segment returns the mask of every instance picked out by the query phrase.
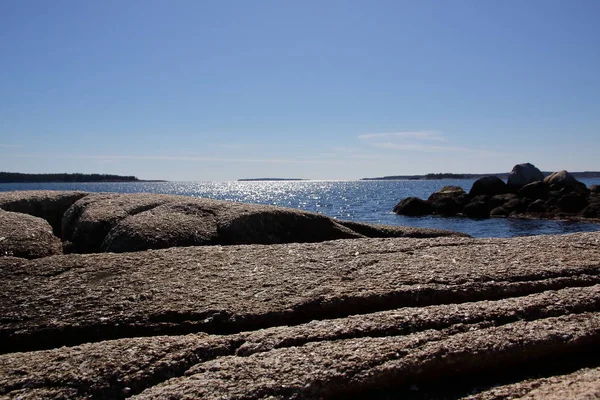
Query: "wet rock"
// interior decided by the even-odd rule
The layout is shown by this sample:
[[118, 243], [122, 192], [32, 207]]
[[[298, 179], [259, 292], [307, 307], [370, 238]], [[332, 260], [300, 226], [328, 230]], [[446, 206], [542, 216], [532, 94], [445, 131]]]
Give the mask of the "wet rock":
[[505, 203], [519, 198], [516, 195], [511, 193], [506, 193], [508, 194], [504, 194], [496, 195], [490, 198], [489, 203], [489, 207], [493, 209], [494, 208], [503, 206]]
[[490, 212], [490, 216], [495, 217], [504, 217], [509, 216], [510, 212], [504, 208], [500, 206], [501, 207], [496, 207], [491, 210]]
[[543, 181], [544, 177], [543, 173], [536, 167], [530, 163], [522, 163], [514, 166], [508, 177], [507, 182], [507, 186], [514, 188], [520, 188], [526, 185], [534, 182]]
[[577, 213], [585, 208], [589, 203], [587, 196], [581, 194], [576, 192], [570, 192], [561, 197], [556, 203], [559, 209], [564, 212], [569, 213]]
[[76, 191], [54, 191], [45, 190], [41, 191], [22, 191], [0, 192], [0, 208], [6, 211], [10, 211], [32, 215], [44, 219], [49, 222], [56, 236], [61, 236], [61, 222], [64, 214], [71, 205], [88, 194], [88, 193]]
[[434, 209], [432, 205], [426, 201], [415, 197], [408, 197], [403, 200], [397, 204], [394, 208], [393, 212], [397, 214], [409, 216], [419, 216], [428, 215], [433, 213]]
[[433, 204], [434, 209], [434, 213], [439, 215], [446, 216], [452, 216], [456, 215], [461, 212], [462, 209], [467, 200], [466, 196], [458, 198], [446, 197], [436, 200]]
[[512, 213], [519, 214], [525, 212], [529, 204], [529, 202], [525, 199], [514, 199], [508, 201], [501, 206], [509, 212], [509, 213], [514, 214]]
[[490, 218], [490, 212], [489, 207], [487, 202], [481, 201], [472, 201], [464, 207], [463, 212], [464, 215], [470, 218], [479, 219]]
[[579, 215], [583, 217], [588, 218], [600, 219], [600, 201], [596, 201], [596, 202], [591, 203], [582, 210]]
[[549, 194], [549, 189], [548, 185], [542, 182], [534, 182], [521, 187], [518, 192], [518, 196], [528, 198], [532, 200], [547, 199]]
[[469, 193], [470, 196], [473, 197], [480, 195], [493, 196], [501, 194], [507, 193], [507, 187], [505, 183], [499, 178], [495, 176], [489, 176], [478, 179], [474, 182], [471, 189]]
[[29, 259], [44, 257], [53, 255], [62, 254], [62, 247], [60, 239], [53, 235], [52, 229], [48, 222], [44, 219], [25, 214], [0, 210], [0, 257], [11, 256]]
[[529, 205], [527, 209], [527, 213], [543, 213], [547, 212], [546, 204], [544, 200], [538, 199]]

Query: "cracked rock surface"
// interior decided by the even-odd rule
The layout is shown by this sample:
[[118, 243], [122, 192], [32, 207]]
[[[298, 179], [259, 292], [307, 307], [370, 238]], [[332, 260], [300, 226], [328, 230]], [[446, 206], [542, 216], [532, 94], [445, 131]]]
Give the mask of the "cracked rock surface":
[[81, 398], [332, 399], [548, 398], [595, 398], [600, 392], [600, 232], [568, 235], [527, 237], [506, 239], [436, 238], [366, 238], [310, 243], [262, 245], [182, 247], [131, 253], [72, 254], [32, 260], [4, 257], [0, 261], [0, 398]]
[[9, 211], [32, 215], [46, 220], [52, 227], [54, 233], [57, 237], [61, 235], [61, 227], [63, 215], [71, 205], [89, 193], [78, 191], [61, 191], [39, 190], [33, 190], [31, 191], [20, 191], [0, 192], [0, 208]]

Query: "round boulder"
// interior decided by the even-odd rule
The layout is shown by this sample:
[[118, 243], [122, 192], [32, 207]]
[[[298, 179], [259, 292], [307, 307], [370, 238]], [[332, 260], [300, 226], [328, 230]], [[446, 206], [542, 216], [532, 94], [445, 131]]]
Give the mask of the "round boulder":
[[567, 186], [575, 186], [580, 182], [576, 178], [565, 170], [560, 170], [562, 171], [555, 172], [545, 178], [545, 179], [542, 181], [548, 185]]
[[534, 200], [543, 199], [547, 199], [549, 195], [549, 189], [548, 185], [540, 181], [536, 181], [528, 184], [520, 188], [518, 192], [518, 196], [528, 198]]
[[435, 214], [446, 216], [453, 216], [460, 212], [469, 199], [464, 189], [458, 186], [444, 186], [443, 188], [430, 195], [427, 201], [429, 203], [433, 206]]
[[124, 218], [106, 236], [101, 246], [101, 251], [110, 252], [126, 252], [175, 247], [181, 247], [216, 244], [218, 236], [216, 219], [214, 215], [190, 204], [167, 204]]
[[53, 233], [52, 228], [46, 220], [26, 214], [11, 212], [0, 210], [0, 256], [11, 256], [29, 259], [39, 258], [54, 255], [62, 254], [62, 243]]
[[501, 207], [496, 207], [490, 211], [490, 216], [495, 217], [505, 217], [509, 215], [511, 213], [503, 207], [499, 206]]
[[533, 182], [543, 181], [544, 177], [543, 173], [536, 167], [530, 163], [522, 163], [514, 166], [508, 177], [507, 185], [512, 187], [519, 188]]
[[505, 183], [499, 178], [495, 176], [489, 176], [478, 179], [474, 182], [472, 187], [469, 193], [469, 196], [474, 197], [480, 195], [494, 196], [497, 195], [507, 193], [507, 187]]
[[433, 203], [440, 199], [445, 198], [457, 198], [466, 195], [466, 193], [462, 187], [458, 186], [444, 186], [444, 187], [430, 195], [427, 201]]
[[490, 218], [490, 211], [487, 203], [483, 201], [473, 201], [465, 206], [463, 210], [463, 214], [470, 218], [479, 219]]
[[594, 184], [592, 185], [590, 185], [589, 189], [591, 193], [600, 193], [600, 185]]
[[559, 199], [556, 204], [561, 211], [568, 213], [577, 213], [579, 212], [588, 206], [589, 202], [586, 196], [581, 194], [577, 192], [571, 192], [566, 194]]
[[545, 204], [544, 200], [538, 199], [533, 202], [529, 205], [527, 209], [527, 213], [543, 213], [547, 212], [546, 204]]
[[393, 212], [397, 214], [409, 216], [420, 216], [432, 214], [434, 210], [433, 206], [428, 202], [416, 197], [409, 197], [404, 199], [395, 206]]
[[462, 209], [466, 201], [466, 195], [457, 198], [449, 197], [443, 197], [439, 199], [432, 203], [434, 209], [434, 213], [439, 215], [446, 216], [453, 216], [459, 213]]
[[578, 215], [583, 217], [586, 218], [591, 218], [600, 219], [600, 202], [593, 202], [595, 203], [591, 203], [581, 211]]
[[515, 194], [509, 193], [504, 194], [496, 195], [490, 198], [490, 206], [488, 206], [492, 209], [503, 206], [506, 203], [512, 200], [514, 200], [518, 198]]

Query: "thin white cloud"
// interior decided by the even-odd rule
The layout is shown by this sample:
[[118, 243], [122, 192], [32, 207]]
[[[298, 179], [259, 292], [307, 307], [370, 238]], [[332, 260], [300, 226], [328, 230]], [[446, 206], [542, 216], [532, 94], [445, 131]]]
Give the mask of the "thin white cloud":
[[431, 153], [461, 153], [470, 157], [476, 156], [480, 157], [497, 156], [503, 154], [496, 151], [452, 145], [441, 131], [405, 131], [401, 132], [375, 133], [359, 135], [358, 139], [362, 141], [371, 148], [416, 152]]
[[379, 142], [375, 143], [372, 143], [371, 146], [379, 148], [389, 149], [404, 150], [420, 151], [425, 152], [467, 152], [472, 150], [464, 147], [454, 146], [446, 146], [432, 145], [417, 143], [405, 143], [383, 142]]
[[365, 140], [371, 140], [384, 139], [397, 138], [410, 139], [432, 141], [446, 141], [446, 139], [440, 131], [402, 131], [400, 132], [395, 132], [373, 133], [364, 134], [358, 135], [358, 139]]

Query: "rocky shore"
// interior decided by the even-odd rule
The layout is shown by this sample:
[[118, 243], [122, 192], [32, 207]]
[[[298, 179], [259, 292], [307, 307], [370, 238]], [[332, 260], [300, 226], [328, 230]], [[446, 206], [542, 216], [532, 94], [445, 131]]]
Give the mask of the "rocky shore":
[[0, 327], [0, 398], [30, 399], [47, 398], [104, 399], [145, 398], [262, 399], [421, 399], [596, 398], [600, 393], [600, 233], [476, 240], [454, 232], [350, 223], [296, 210], [163, 195], [88, 194], [79, 192], [0, 192]]
[[411, 197], [405, 198], [396, 205], [393, 211], [398, 214], [410, 216], [436, 215], [443, 216], [461, 216], [479, 219], [494, 217], [509, 217], [543, 219], [564, 219], [590, 221], [600, 221], [600, 187], [592, 184], [589, 188], [566, 171], [559, 171], [544, 177], [543, 173], [532, 164], [526, 163], [515, 166], [509, 175], [506, 183], [496, 176], [483, 177], [475, 181], [468, 193], [458, 186], [446, 186], [429, 196], [427, 200]]

